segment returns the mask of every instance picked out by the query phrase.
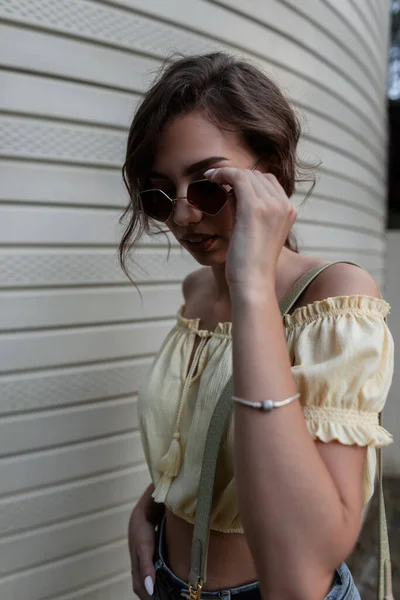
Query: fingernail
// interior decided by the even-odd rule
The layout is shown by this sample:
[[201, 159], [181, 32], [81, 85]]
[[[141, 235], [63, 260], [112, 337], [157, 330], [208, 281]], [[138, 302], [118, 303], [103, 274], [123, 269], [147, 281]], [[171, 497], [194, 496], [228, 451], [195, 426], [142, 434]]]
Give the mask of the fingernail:
[[151, 576], [147, 576], [144, 581], [144, 585], [147, 592], [150, 596], [152, 596], [154, 591], [154, 587], [153, 582]]
[[215, 173], [216, 169], [214, 168], [210, 169], [207, 169], [209, 170], [205, 171], [204, 175], [212, 178]]

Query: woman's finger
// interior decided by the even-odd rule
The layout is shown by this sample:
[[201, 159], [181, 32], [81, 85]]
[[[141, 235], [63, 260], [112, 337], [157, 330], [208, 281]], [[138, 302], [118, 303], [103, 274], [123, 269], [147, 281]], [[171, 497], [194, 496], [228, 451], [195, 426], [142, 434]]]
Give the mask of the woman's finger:
[[149, 522], [143, 517], [138, 520], [134, 509], [129, 520], [128, 531], [128, 541], [131, 564], [132, 585], [134, 593], [142, 600], [149, 600], [153, 592], [155, 577], [155, 569], [153, 563], [153, 557], [155, 545], [155, 530], [153, 524]]
[[211, 181], [221, 184], [228, 184], [233, 187], [233, 189], [236, 201], [236, 209], [240, 209], [241, 199], [246, 198], [250, 198], [255, 195], [254, 188], [250, 180], [250, 172], [244, 169], [232, 167], [222, 167], [220, 168], [210, 169], [205, 172], [204, 176]]
[[131, 568], [132, 588], [134, 593], [142, 600], [149, 600], [149, 596], [144, 586], [144, 582], [142, 579], [139, 564], [138, 558], [135, 554], [131, 554]]
[[275, 187], [273, 186], [266, 173], [260, 172], [254, 172], [255, 179], [261, 188], [260, 192], [260, 196], [266, 193], [270, 196], [274, 198], [278, 198], [280, 197]]
[[210, 180], [223, 185], [227, 184], [233, 187], [249, 186], [249, 179], [248, 174], [251, 172], [243, 168], [229, 167], [222, 167], [209, 169], [204, 173], [205, 177]]
[[276, 191], [279, 196], [286, 195], [285, 191], [277, 178], [273, 173], [267, 172], [268, 173], [264, 173], [265, 178], [269, 183]]
[[[263, 180], [263, 174], [256, 172], [249, 172], [249, 180], [253, 188], [255, 195], [259, 198], [265, 198], [267, 192], [267, 197], [270, 196], [270, 192], [266, 190]], [[271, 186], [271, 192], [273, 189]]]
[[153, 562], [153, 557], [155, 548], [154, 531], [153, 529], [152, 537], [145, 536], [138, 542], [137, 547], [141, 580], [149, 596], [153, 594], [155, 579], [155, 570]]
[[265, 174], [258, 171], [253, 171], [245, 169], [233, 167], [221, 167], [207, 170], [204, 175], [210, 180], [220, 184], [228, 184], [233, 187], [236, 197], [243, 195], [244, 198], [248, 198], [251, 191], [257, 198], [265, 198], [266, 193], [272, 197], [279, 197], [283, 190], [277, 189]]

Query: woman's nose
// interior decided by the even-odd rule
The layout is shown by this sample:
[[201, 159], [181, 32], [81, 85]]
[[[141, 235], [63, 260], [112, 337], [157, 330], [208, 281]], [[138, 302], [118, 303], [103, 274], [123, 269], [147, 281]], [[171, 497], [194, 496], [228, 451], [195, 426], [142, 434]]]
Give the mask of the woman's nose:
[[202, 217], [202, 212], [193, 206], [188, 203], [187, 197], [180, 196], [176, 200], [174, 204], [173, 216], [173, 220], [177, 225], [181, 226], [185, 226], [191, 223], [196, 223], [200, 221]]

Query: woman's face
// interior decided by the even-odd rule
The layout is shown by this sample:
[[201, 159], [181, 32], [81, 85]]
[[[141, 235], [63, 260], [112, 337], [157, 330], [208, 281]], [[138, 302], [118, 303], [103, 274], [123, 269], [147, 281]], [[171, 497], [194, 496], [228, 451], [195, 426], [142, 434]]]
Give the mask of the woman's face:
[[[245, 145], [239, 134], [221, 130], [210, 122], [199, 112], [194, 112], [185, 116], [179, 117], [167, 123], [160, 136], [150, 177], [151, 186], [165, 191], [171, 199], [178, 198], [172, 214], [166, 224], [179, 243], [201, 264], [211, 266], [225, 263], [233, 224], [233, 197], [229, 198], [223, 209], [215, 216], [206, 215], [188, 203], [186, 197], [188, 185], [192, 182], [203, 178], [204, 173], [208, 168], [226, 166], [231, 166], [252, 169], [258, 159]], [[196, 242], [196, 236], [200, 241]]]

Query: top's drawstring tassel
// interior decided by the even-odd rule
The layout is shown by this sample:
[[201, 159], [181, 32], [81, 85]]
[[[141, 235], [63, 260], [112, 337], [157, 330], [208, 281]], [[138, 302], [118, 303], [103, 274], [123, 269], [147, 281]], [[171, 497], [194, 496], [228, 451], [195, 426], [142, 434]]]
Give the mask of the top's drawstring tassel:
[[182, 451], [180, 441], [180, 432], [175, 432], [171, 443], [167, 453], [160, 459], [158, 467], [163, 474], [154, 491], [152, 496], [156, 502], [164, 502], [168, 493], [173, 478], [177, 476], [180, 472], [182, 464]]
[[160, 459], [159, 464], [159, 470], [170, 477], [176, 477], [179, 473], [181, 468], [182, 460], [182, 454], [180, 440], [180, 432], [175, 432], [171, 443], [168, 452]]

